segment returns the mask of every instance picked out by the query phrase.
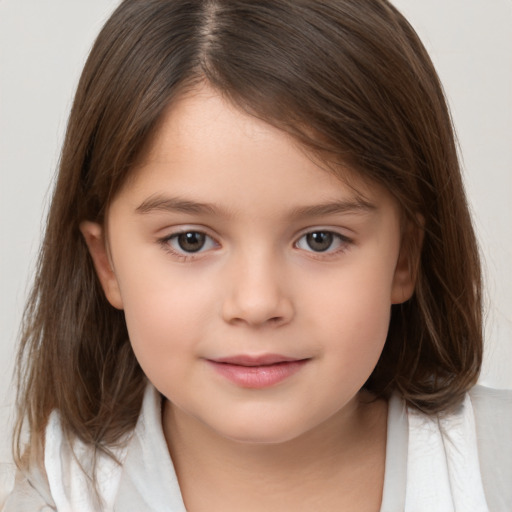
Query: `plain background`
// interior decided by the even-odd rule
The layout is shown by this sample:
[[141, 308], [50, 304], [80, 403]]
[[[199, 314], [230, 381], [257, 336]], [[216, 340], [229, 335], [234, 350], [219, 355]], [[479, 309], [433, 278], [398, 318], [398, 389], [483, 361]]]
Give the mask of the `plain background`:
[[[10, 384], [16, 336], [40, 241], [48, 199], [74, 90], [88, 51], [103, 23], [117, 4], [116, 0], [0, 0], [0, 496], [10, 477], [10, 443], [9, 433], [14, 392]], [[395, 0], [395, 4], [416, 28], [432, 57], [444, 84], [459, 138], [467, 188], [484, 259], [487, 300], [486, 336], [486, 356], [481, 383], [494, 387], [512, 388], [512, 35], [512, 0]]]

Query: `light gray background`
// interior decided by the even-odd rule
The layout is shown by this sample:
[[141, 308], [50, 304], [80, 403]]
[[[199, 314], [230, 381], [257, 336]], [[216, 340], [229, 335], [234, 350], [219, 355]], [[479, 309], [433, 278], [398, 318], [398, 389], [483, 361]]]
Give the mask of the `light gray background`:
[[[80, 71], [92, 42], [109, 14], [117, 4], [116, 0], [0, 0], [0, 505], [3, 490], [10, 481], [9, 421], [12, 415], [13, 390], [9, 385], [13, 363], [15, 339], [40, 239], [50, 185], [55, 171], [68, 113]], [[450, 103], [460, 142], [467, 187], [484, 258], [487, 291], [486, 356], [481, 382], [489, 386], [512, 388], [512, 29], [512, 0], [395, 0], [395, 5], [399, 7], [420, 34], [438, 69]]]

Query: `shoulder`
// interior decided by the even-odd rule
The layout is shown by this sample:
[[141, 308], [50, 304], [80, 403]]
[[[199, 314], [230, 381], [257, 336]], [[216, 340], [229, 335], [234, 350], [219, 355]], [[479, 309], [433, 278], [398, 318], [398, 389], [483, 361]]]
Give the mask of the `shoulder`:
[[499, 390], [476, 385], [469, 393], [474, 412], [476, 433], [482, 478], [490, 510], [512, 510], [512, 464], [512, 390]]
[[52, 498], [48, 482], [43, 472], [38, 469], [33, 468], [31, 471], [27, 472], [18, 471], [16, 475], [15, 484], [13, 489], [6, 499], [2, 512], [16, 512], [29, 511], [48, 512], [57, 510], [54, 502]]
[[110, 450], [115, 457], [111, 457], [76, 439], [71, 440], [63, 433], [59, 412], [52, 411], [45, 432], [44, 459], [40, 467], [33, 464], [17, 473], [14, 488], [8, 496], [2, 512], [11, 512], [32, 511], [43, 512], [61, 510], [98, 510], [101, 502], [108, 510], [114, 499], [122, 466], [117, 462], [123, 460], [127, 446]]
[[76, 438], [70, 438], [63, 432], [59, 414], [55, 410], [50, 416], [45, 435], [45, 468], [53, 499], [56, 505], [57, 510], [98, 510], [101, 506], [110, 509], [115, 497], [129, 438], [120, 447], [109, 447], [109, 455], [93, 446], [85, 443]]
[[492, 442], [493, 445], [498, 445], [504, 450], [512, 450], [512, 390], [506, 390], [494, 389], [481, 386], [475, 386], [469, 393], [474, 413], [478, 441]]
[[496, 389], [479, 385], [478, 385], [470, 390], [469, 394], [476, 414], [484, 413], [496, 418], [501, 414], [505, 414], [509, 417], [512, 417], [512, 390], [506, 389]]

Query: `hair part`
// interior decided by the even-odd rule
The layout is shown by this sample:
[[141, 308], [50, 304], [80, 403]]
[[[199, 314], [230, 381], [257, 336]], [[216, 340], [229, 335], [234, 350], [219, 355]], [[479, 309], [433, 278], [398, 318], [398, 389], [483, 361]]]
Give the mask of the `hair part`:
[[167, 107], [200, 82], [206, 82], [237, 107], [289, 133], [335, 172], [339, 163], [348, 165], [364, 178], [381, 185], [393, 195], [411, 229], [406, 232], [405, 248], [417, 255], [417, 283], [414, 297], [404, 304], [393, 306], [388, 337], [381, 358], [365, 387], [378, 396], [387, 397], [396, 390], [410, 405], [428, 413], [439, 413], [457, 405], [479, 375], [482, 355], [481, 280], [478, 250], [463, 187], [450, 116], [437, 74], [418, 36], [403, 17], [385, 0], [125, 0], [109, 19], [97, 39], [84, 69], [72, 108], [32, 294], [26, 307], [18, 358], [18, 416], [15, 444], [15, 459], [22, 466], [21, 426], [26, 422], [30, 430], [29, 458], [40, 458], [45, 427], [51, 410], [58, 409], [65, 434], [106, 451], [134, 427], [139, 413], [146, 379], [131, 350], [123, 312], [111, 307], [103, 293], [78, 226], [84, 220], [103, 222], [107, 207], [150, 142]]

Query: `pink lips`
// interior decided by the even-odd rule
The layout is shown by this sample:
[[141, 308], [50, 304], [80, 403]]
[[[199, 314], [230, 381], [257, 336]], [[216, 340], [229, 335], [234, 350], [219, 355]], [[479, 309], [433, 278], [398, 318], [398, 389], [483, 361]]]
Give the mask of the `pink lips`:
[[267, 354], [265, 355], [256, 357], [245, 355], [241, 355], [230, 357], [211, 360], [206, 360], [214, 369], [218, 373], [240, 387], [256, 389], [260, 389], [273, 386], [281, 382], [294, 374], [302, 368], [309, 359], [296, 359], [276, 354]]

